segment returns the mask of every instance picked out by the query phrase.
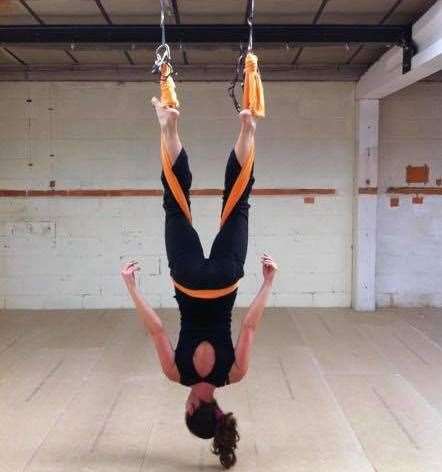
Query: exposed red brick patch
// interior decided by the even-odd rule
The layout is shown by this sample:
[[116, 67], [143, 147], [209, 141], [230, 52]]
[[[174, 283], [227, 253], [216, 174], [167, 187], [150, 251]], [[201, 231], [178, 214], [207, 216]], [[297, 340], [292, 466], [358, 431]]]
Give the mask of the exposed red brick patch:
[[315, 197], [311, 196], [308, 196], [304, 197], [304, 203], [307, 204], [314, 204], [315, 202]]
[[414, 196], [412, 199], [412, 203], [415, 204], [423, 204], [423, 200], [425, 199], [421, 196]]
[[410, 165], [406, 167], [406, 183], [428, 183], [429, 179], [429, 169], [428, 165], [420, 166], [412, 166]]
[[397, 197], [391, 197], [390, 200], [390, 207], [399, 207], [399, 198]]

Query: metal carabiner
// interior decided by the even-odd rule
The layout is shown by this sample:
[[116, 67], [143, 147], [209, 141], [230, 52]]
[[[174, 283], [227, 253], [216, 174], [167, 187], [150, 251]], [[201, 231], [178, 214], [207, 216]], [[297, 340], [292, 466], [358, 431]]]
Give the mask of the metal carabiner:
[[173, 74], [173, 68], [171, 62], [170, 48], [167, 43], [159, 45], [155, 52], [156, 58], [152, 69], [152, 73], [161, 73], [161, 66], [164, 64], [168, 64], [170, 71], [166, 78]]
[[161, 14], [160, 18], [161, 38], [161, 44], [157, 48], [155, 52], [156, 59], [152, 68], [152, 74], [159, 73], [161, 74], [161, 67], [163, 64], [167, 64], [169, 68], [169, 72], [167, 76], [161, 76], [161, 80], [165, 80], [174, 74], [174, 70], [171, 61], [171, 54], [169, 45], [166, 43], [165, 28], [165, 23], [166, 5], [165, 0], [160, 0], [160, 4]]

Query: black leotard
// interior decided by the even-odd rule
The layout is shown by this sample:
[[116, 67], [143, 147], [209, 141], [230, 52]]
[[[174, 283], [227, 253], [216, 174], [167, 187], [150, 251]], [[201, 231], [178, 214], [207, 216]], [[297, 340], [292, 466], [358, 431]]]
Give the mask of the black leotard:
[[[228, 218], [219, 231], [213, 242], [209, 258], [205, 258], [199, 236], [178, 205], [168, 185], [163, 172], [161, 178], [164, 188], [163, 207], [166, 213], [165, 224], [165, 234], [166, 248], [171, 276], [177, 282], [190, 289], [212, 289], [223, 288], [231, 285], [244, 276], [243, 268], [246, 257], [248, 241], [248, 214], [250, 205], [248, 199], [254, 181], [253, 170], [247, 186]], [[180, 374], [180, 383], [187, 386], [204, 381], [219, 387], [229, 383], [228, 375], [235, 359], [234, 350], [231, 337], [231, 318], [237, 290], [225, 296], [213, 299], [202, 299], [189, 296], [175, 287], [175, 297], [179, 307], [181, 319], [181, 328], [175, 354], [175, 361]], [[193, 363], [193, 357], [196, 347], [203, 341], [207, 341], [213, 346], [215, 353], [215, 363], [211, 372], [204, 379], [197, 373]], [[181, 186], [190, 206], [190, 190], [192, 179], [186, 152], [182, 149], [172, 168]], [[223, 208], [236, 179], [242, 169], [233, 149], [227, 162], [223, 198]]]
[[[235, 355], [231, 337], [231, 314], [237, 291], [223, 297], [210, 300], [202, 300], [189, 297], [176, 290], [176, 298], [180, 308], [181, 320], [181, 328], [178, 342], [175, 353], [175, 360], [180, 376], [180, 383], [187, 386], [202, 382], [207, 382], [217, 387], [221, 387], [229, 383], [228, 375], [235, 360]], [[195, 368], [193, 361], [193, 356], [196, 348], [202, 341], [208, 341], [213, 347], [215, 354], [215, 363], [210, 373], [204, 378], [199, 375]]]

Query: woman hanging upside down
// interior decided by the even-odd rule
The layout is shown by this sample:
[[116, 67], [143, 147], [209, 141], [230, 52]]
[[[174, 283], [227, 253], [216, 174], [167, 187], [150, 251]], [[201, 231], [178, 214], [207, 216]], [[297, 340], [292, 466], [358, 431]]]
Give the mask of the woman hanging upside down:
[[214, 397], [215, 389], [240, 381], [248, 370], [252, 345], [256, 331], [270, 293], [277, 266], [269, 255], [264, 254], [261, 259], [263, 271], [263, 283], [243, 320], [236, 346], [233, 347], [231, 336], [231, 315], [237, 292], [238, 280], [244, 276], [243, 268], [246, 257], [248, 242], [248, 215], [250, 206], [248, 199], [255, 180], [253, 176], [254, 138], [256, 122], [249, 109], [244, 109], [239, 115], [241, 126], [238, 138], [226, 164], [221, 223], [221, 227], [213, 243], [209, 258], [205, 258], [199, 237], [191, 222], [189, 197], [192, 180], [187, 154], [181, 143], [177, 128], [179, 113], [176, 109], [163, 104], [154, 96], [152, 103], [156, 110], [161, 130], [162, 147], [171, 165], [163, 163], [161, 178], [164, 188], [163, 207], [165, 211], [165, 241], [170, 271], [175, 287], [175, 295], [181, 315], [181, 326], [178, 343], [174, 351], [160, 319], [154, 311], [143, 299], [135, 283], [135, 274], [140, 268], [137, 262], [133, 261], [123, 266], [122, 275], [144, 326], [153, 339], [164, 374], [171, 380], [191, 388], [185, 407], [185, 421], [190, 431], [198, 437], [206, 439], [213, 438], [213, 452], [220, 457], [221, 464], [227, 469], [236, 463], [235, 447], [239, 438], [233, 413], [223, 413]]

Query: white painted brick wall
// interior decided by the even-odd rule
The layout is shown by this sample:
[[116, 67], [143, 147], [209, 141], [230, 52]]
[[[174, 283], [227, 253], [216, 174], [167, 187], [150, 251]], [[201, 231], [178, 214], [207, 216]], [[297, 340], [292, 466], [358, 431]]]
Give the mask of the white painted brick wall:
[[381, 142], [379, 183], [380, 193], [378, 204], [376, 289], [378, 306], [442, 306], [442, 196], [424, 196], [423, 205], [412, 205], [412, 195], [400, 195], [400, 207], [390, 208], [390, 196], [384, 193], [389, 186], [406, 186], [406, 165], [418, 166], [426, 164], [430, 166], [430, 186], [435, 186], [436, 178], [442, 178], [442, 83], [419, 83], [381, 101]]
[[[354, 85], [349, 83], [266, 83], [268, 118], [258, 123], [256, 174], [256, 187], [328, 187], [337, 189], [337, 196], [316, 198], [315, 205], [305, 205], [302, 197], [253, 197], [251, 203], [249, 253], [237, 300], [238, 307], [250, 304], [262, 280], [259, 256], [264, 250], [273, 255], [281, 267], [269, 304], [303, 306], [350, 306], [354, 102]], [[163, 237], [164, 216], [160, 198], [156, 197], [116, 198], [0, 198], [0, 308], [92, 308], [132, 306], [119, 275], [122, 262], [132, 258], [138, 259], [143, 267], [139, 285], [153, 306], [176, 306], [168, 270]], [[155, 84], [75, 83], [1, 83], [0, 91], [0, 188], [48, 189], [50, 180], [56, 180], [56, 188], [160, 188], [159, 133], [148, 99], [159, 91]], [[226, 160], [236, 138], [238, 123], [224, 83], [185, 83], [179, 85], [182, 113], [180, 129], [184, 145], [190, 156], [195, 188], [222, 187]], [[193, 197], [192, 205], [195, 224], [207, 255], [217, 230], [221, 199], [217, 197]]]

